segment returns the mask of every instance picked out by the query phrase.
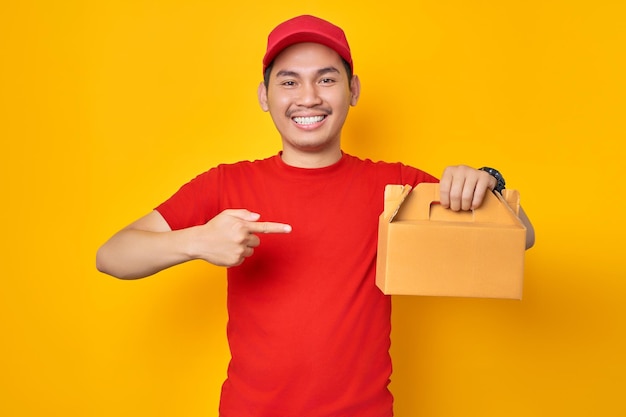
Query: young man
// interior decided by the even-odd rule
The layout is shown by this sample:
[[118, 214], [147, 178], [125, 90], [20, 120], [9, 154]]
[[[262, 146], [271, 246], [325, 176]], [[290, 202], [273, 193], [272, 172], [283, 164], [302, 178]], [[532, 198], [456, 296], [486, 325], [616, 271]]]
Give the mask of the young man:
[[[378, 216], [382, 212], [384, 185], [436, 182], [437, 178], [404, 164], [365, 161], [341, 152], [340, 137], [349, 108], [359, 102], [360, 78], [352, 74], [353, 64], [348, 43], [342, 30], [328, 22], [311, 16], [300, 16], [278, 25], [270, 34], [263, 66], [266, 81], [257, 88], [261, 109], [269, 112], [282, 139], [282, 152], [270, 158], [217, 166], [195, 178], [152, 212], [116, 233], [97, 253], [97, 269], [114, 276], [128, 279], [144, 277], [182, 262], [197, 259], [228, 267], [228, 338], [232, 356], [221, 397], [220, 417], [392, 417], [392, 397], [387, 387], [391, 373], [390, 344], [390, 299], [375, 286], [375, 269]], [[447, 167], [440, 182], [441, 204], [453, 210], [466, 210], [480, 206], [485, 194], [497, 186], [496, 178], [485, 171], [463, 166]], [[529, 247], [532, 243], [532, 229], [524, 215], [529, 231]]]

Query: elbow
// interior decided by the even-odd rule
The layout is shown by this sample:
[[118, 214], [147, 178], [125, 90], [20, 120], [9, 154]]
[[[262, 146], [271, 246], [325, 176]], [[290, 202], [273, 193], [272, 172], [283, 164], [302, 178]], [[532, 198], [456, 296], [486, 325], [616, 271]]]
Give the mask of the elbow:
[[96, 253], [96, 268], [99, 272], [111, 275], [110, 274], [108, 270], [107, 265], [105, 254], [103, 252], [103, 247], [100, 247]]
[[534, 229], [531, 224], [531, 227], [527, 227], [526, 236], [526, 250], [527, 250], [533, 247], [535, 243], [535, 234]]
[[525, 249], [527, 250], [533, 247], [535, 243], [534, 233], [531, 237], [527, 232], [526, 240], [526, 244]]
[[96, 269], [100, 272], [112, 276], [116, 278], [121, 278], [120, 276], [116, 275], [114, 271], [111, 267], [109, 262], [107, 261], [106, 250], [103, 246], [96, 252]]
[[526, 229], [526, 240], [525, 249], [529, 249], [533, 247], [535, 243], [535, 233], [534, 228], [530, 220], [521, 206], [519, 209], [519, 217], [521, 221]]
[[97, 271], [116, 278], [125, 280], [138, 278], [126, 274], [116, 269], [114, 263], [110, 261], [105, 245], [97, 251], [96, 256], [96, 260], [95, 264]]

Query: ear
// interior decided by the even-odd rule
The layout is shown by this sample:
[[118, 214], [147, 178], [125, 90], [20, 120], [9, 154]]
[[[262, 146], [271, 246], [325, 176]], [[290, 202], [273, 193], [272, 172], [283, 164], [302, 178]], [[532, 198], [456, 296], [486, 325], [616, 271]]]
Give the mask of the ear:
[[267, 97], [267, 89], [264, 83], [262, 81], [259, 85], [257, 93], [258, 97], [258, 100], [261, 107], [264, 112], [267, 112], [269, 109]]
[[356, 106], [360, 96], [360, 92], [361, 88], [360, 81], [357, 75], [353, 75], [351, 82], [351, 98], [350, 102], [351, 106]]

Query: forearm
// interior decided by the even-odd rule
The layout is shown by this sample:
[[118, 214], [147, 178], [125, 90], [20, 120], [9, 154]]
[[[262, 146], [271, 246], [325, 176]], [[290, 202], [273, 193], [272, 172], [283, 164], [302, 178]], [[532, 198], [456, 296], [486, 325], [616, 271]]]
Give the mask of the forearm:
[[520, 205], [519, 213], [519, 217], [522, 222], [526, 228], [526, 249], [530, 248], [534, 245], [535, 241], [535, 235], [534, 228], [528, 217]]
[[126, 228], [117, 233], [98, 250], [96, 258], [96, 266], [99, 271], [123, 279], [134, 279], [146, 277], [167, 268], [194, 259], [189, 253], [188, 236], [190, 230], [170, 231], [148, 231], [130, 228]]

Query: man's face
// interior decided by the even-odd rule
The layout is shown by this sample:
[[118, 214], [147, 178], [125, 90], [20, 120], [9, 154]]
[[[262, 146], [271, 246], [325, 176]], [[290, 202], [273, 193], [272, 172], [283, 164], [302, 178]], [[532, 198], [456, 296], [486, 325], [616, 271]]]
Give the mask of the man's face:
[[283, 141], [283, 156], [301, 156], [314, 154], [323, 155], [340, 152], [340, 139], [341, 131], [351, 105], [356, 105], [360, 88], [358, 78], [354, 75], [351, 85], [340, 56], [332, 49], [316, 43], [300, 43], [287, 48], [275, 58], [267, 89], [263, 84], [259, 86], [259, 100], [264, 111], [269, 111]]

